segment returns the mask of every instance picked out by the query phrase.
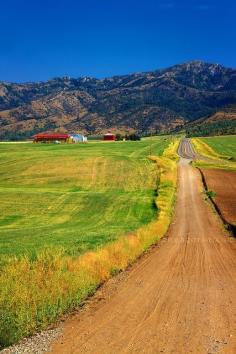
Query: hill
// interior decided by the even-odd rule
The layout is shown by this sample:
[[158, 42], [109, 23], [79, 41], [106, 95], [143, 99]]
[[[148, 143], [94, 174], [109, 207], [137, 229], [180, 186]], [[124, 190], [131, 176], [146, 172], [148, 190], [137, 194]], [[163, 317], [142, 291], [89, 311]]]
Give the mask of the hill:
[[96, 134], [104, 132], [108, 129], [114, 131], [136, 131], [140, 133], [165, 131], [182, 125], [187, 121], [197, 119], [211, 114], [222, 107], [231, 104], [236, 104], [236, 70], [224, 67], [217, 64], [210, 64], [199, 61], [188, 62], [165, 69], [150, 72], [133, 74], [103, 79], [99, 79], [86, 77], [75, 79], [67, 77], [55, 78], [46, 82], [30, 83], [21, 84], [0, 82], [0, 138], [8, 139], [29, 136], [36, 132], [43, 131], [81, 131], [88, 134]]
[[186, 123], [184, 127], [188, 136], [210, 136], [226, 134], [236, 134], [236, 105], [231, 105], [233, 106], [226, 107], [206, 117], [196, 120], [192, 122]]

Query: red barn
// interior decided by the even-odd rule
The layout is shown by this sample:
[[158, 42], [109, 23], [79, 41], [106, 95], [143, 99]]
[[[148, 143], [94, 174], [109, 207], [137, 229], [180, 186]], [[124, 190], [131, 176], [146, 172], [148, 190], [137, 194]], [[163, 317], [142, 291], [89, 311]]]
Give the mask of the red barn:
[[108, 133], [104, 134], [103, 140], [106, 141], [115, 141], [116, 139], [115, 135], [111, 133]]
[[39, 142], [52, 143], [56, 142], [65, 143], [69, 141], [70, 135], [66, 134], [54, 133], [50, 134], [44, 133], [40, 133], [33, 136], [34, 140], [35, 143]]

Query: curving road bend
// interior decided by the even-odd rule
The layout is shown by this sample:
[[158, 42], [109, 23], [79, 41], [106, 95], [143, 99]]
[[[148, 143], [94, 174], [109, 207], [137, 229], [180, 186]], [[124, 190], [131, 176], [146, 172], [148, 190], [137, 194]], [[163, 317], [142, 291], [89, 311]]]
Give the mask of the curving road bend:
[[203, 189], [199, 172], [188, 164], [193, 157], [189, 143], [184, 140], [179, 149], [180, 155], [189, 159], [181, 158], [178, 169], [178, 193], [174, 217], [167, 236], [159, 245], [143, 257], [119, 278], [111, 280], [85, 308], [64, 322], [62, 336], [53, 343], [51, 353], [60, 354], [66, 354], [89, 353], [94, 354], [139, 353], [208, 354], [236, 354], [236, 241], [229, 237], [220, 220], [211, 208], [210, 204], [204, 200]]

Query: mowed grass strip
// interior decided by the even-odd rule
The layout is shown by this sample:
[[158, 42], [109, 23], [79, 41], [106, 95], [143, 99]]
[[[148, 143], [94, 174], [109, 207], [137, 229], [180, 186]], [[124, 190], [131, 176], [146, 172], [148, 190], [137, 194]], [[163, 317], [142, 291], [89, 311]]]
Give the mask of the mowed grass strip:
[[206, 168], [216, 168], [228, 170], [236, 170], [236, 136], [223, 136], [200, 138], [192, 138], [191, 140], [196, 150], [200, 155], [205, 156], [209, 159], [209, 161], [205, 160], [194, 162], [195, 166]]
[[214, 151], [220, 155], [224, 155], [227, 157], [232, 157], [236, 162], [236, 135], [233, 135], [229, 136], [222, 136], [212, 137], [200, 138], [200, 140], [201, 140], [211, 147]]
[[157, 138], [150, 140], [145, 140], [138, 142], [92, 143], [80, 145], [13, 144], [0, 144], [0, 192], [1, 196], [0, 215], [0, 258], [3, 263], [8, 256], [17, 256], [25, 254], [34, 257], [36, 252], [47, 247], [63, 247], [69, 255], [75, 256], [114, 240], [121, 235], [128, 233], [151, 221], [156, 216], [156, 211], [153, 205], [154, 195], [157, 185], [157, 167], [146, 158], [151, 153], [161, 155], [170, 142], [170, 138]]

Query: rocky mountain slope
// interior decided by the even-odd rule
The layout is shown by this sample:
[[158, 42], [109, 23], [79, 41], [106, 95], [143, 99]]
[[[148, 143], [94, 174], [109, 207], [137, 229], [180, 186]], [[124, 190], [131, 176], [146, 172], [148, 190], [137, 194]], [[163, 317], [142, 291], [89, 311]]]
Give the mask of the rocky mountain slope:
[[53, 79], [46, 82], [20, 84], [0, 82], [0, 137], [7, 139], [29, 136], [36, 132], [43, 131], [81, 131], [88, 134], [97, 134], [107, 130], [118, 131], [129, 131], [134, 130], [140, 133], [149, 132], [158, 132], [168, 130], [180, 125], [189, 120], [193, 120], [208, 115], [225, 106], [236, 102], [236, 70], [223, 67], [217, 64], [209, 64], [198, 61], [174, 66], [170, 68], [151, 72], [133, 74], [103, 79], [97, 79], [88, 77], [75, 79], [66, 77]]

